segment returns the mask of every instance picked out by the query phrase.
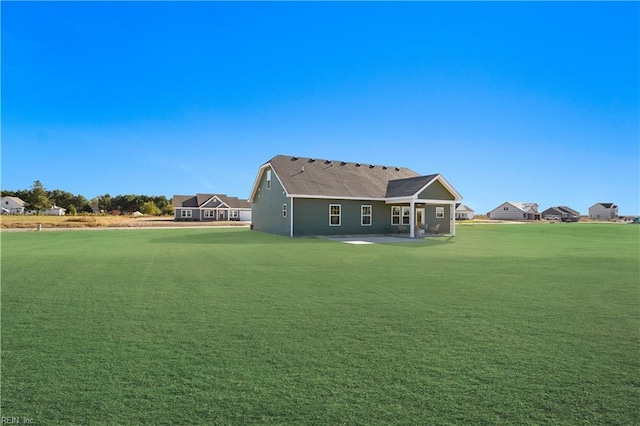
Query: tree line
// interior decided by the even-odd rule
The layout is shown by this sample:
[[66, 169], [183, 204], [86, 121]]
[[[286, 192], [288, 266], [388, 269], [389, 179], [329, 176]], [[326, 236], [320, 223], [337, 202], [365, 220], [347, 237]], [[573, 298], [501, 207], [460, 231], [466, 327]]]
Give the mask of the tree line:
[[81, 213], [90, 213], [94, 212], [116, 214], [130, 214], [137, 211], [149, 215], [173, 215], [173, 208], [172, 201], [163, 196], [133, 195], [135, 194], [112, 196], [108, 194], [101, 195], [90, 200], [81, 195], [76, 195], [59, 189], [47, 190], [40, 181], [36, 180], [31, 188], [17, 191], [1, 190], [1, 196], [12, 196], [20, 198], [27, 204], [26, 209], [35, 211], [39, 213], [55, 205], [66, 209], [67, 214], [73, 215]]

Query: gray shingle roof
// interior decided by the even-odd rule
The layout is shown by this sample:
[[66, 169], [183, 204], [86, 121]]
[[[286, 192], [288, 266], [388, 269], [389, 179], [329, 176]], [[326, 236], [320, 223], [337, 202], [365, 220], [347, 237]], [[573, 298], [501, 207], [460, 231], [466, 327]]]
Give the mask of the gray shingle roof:
[[[292, 195], [365, 198], [384, 198], [394, 196], [402, 196], [408, 193], [412, 188], [416, 188], [412, 195], [423, 186], [437, 175], [420, 176], [415, 172], [407, 168], [376, 165], [278, 155], [273, 158], [268, 162], [278, 176], [287, 192]], [[421, 182], [426, 182], [422, 186], [418, 187]]]
[[409, 178], [392, 180], [388, 182], [386, 196], [390, 198], [395, 197], [402, 197], [411, 196], [415, 194], [435, 178], [438, 174], [431, 174], [433, 175], [420, 176]]
[[[230, 197], [225, 194], [198, 194], [194, 195], [173, 195], [173, 207], [193, 207], [195, 208], [200, 207], [213, 197], [217, 197], [218, 199], [226, 204], [231, 208], [237, 209], [248, 208], [252, 207], [247, 200], [238, 199], [237, 197]], [[214, 208], [214, 205], [210, 206]]]

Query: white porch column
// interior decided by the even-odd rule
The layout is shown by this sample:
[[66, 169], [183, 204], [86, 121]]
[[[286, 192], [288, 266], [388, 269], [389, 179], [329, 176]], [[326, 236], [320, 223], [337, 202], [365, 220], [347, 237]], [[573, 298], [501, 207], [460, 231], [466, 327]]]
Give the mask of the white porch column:
[[452, 223], [451, 228], [452, 237], [456, 235], [455, 224], [455, 203], [452, 203], [450, 206], [450, 214]]
[[415, 201], [411, 199], [410, 204], [410, 236], [411, 238], [415, 238]]

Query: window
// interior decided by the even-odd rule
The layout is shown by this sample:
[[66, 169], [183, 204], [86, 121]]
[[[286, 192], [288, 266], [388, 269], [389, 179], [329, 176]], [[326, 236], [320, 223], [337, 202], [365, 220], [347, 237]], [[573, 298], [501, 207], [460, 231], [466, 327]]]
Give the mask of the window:
[[331, 204], [329, 207], [329, 225], [332, 226], [340, 226], [341, 224], [341, 205], [337, 205]]
[[215, 218], [215, 211], [211, 210], [204, 210], [203, 213], [203, 217], [206, 218]]
[[238, 218], [238, 210], [231, 210], [230, 213], [230, 217], [233, 218]]
[[287, 204], [283, 204], [282, 207], [282, 217], [287, 217]]
[[402, 224], [405, 225], [409, 225], [410, 223], [410, 207], [408, 206], [403, 206], [402, 209]]
[[436, 207], [436, 218], [444, 218], [444, 207]]
[[267, 170], [266, 177], [266, 188], [269, 189], [271, 188], [271, 170]]
[[362, 205], [361, 208], [361, 225], [364, 226], [370, 226], [372, 223], [372, 206], [370, 205]]
[[181, 217], [184, 218], [191, 218], [192, 216], [192, 211], [190, 210], [181, 210]]
[[503, 207], [503, 211], [508, 211], [508, 207]]
[[401, 211], [399, 206], [392, 206], [391, 214], [392, 220], [392, 225], [399, 225], [400, 223], [400, 215]]

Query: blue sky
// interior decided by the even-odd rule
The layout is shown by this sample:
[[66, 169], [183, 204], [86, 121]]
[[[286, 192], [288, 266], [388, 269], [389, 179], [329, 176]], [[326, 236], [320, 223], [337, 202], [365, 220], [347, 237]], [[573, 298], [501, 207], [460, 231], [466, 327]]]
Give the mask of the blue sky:
[[640, 64], [640, 3], [473, 2], [340, 3], [249, 2], [1, 2], [2, 189], [28, 189], [37, 178], [48, 189], [60, 189], [91, 198], [103, 194], [173, 195], [215, 192], [247, 198], [259, 166], [277, 154], [283, 154], [411, 168], [422, 174], [441, 173], [464, 197], [464, 203], [482, 214], [505, 201], [537, 202], [542, 210], [553, 205], [567, 205], [584, 213], [594, 202], [616, 202], [622, 214], [639, 214]]

